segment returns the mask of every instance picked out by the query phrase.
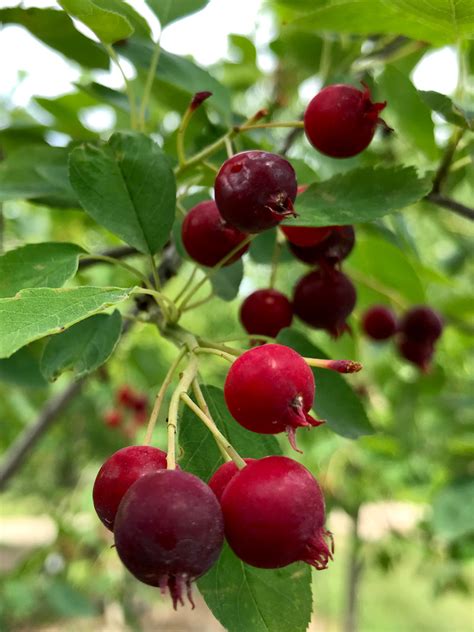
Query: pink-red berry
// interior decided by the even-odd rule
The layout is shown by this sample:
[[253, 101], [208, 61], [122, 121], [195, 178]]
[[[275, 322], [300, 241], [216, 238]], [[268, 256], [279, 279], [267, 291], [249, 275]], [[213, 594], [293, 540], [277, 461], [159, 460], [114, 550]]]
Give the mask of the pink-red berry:
[[249, 334], [269, 336], [270, 337], [276, 337], [280, 330], [291, 325], [293, 315], [293, 311], [291, 303], [285, 295], [278, 291], [273, 289], [262, 289], [254, 292], [247, 297], [242, 304], [240, 311], [240, 319], [244, 327]]
[[322, 227], [302, 227], [298, 226], [282, 225], [280, 228], [290, 243], [296, 246], [305, 248], [317, 245], [324, 241], [331, 233], [334, 227], [330, 226]]
[[[220, 466], [211, 477], [208, 484], [216, 496], [219, 502], [228, 484], [239, 471], [239, 469], [233, 461], [228, 461]], [[243, 460], [248, 464], [256, 459], [247, 458]]]
[[370, 308], [363, 314], [362, 321], [362, 328], [366, 335], [370, 338], [377, 341], [386, 340], [392, 337], [397, 332], [397, 320], [395, 315], [391, 309], [383, 305], [375, 305]]
[[311, 246], [307, 246], [303, 247], [290, 243], [289, 247], [294, 256], [305, 263], [312, 265], [318, 264], [323, 265], [326, 263], [330, 265], [335, 265], [346, 259], [353, 249], [355, 244], [355, 232], [353, 226], [337, 226], [331, 227], [330, 234], [325, 237], [321, 242]]
[[123, 416], [121, 411], [114, 409], [112, 409], [105, 412], [104, 417], [104, 421], [107, 426], [112, 427], [117, 427], [121, 425], [123, 420]]

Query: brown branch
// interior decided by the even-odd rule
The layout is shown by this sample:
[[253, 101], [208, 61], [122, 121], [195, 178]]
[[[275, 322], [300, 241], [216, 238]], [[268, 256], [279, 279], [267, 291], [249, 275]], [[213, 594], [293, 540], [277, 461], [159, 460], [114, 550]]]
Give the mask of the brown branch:
[[426, 200], [441, 207], [449, 210], [463, 217], [474, 221], [474, 208], [468, 207], [454, 200], [439, 193], [431, 192], [426, 196]]

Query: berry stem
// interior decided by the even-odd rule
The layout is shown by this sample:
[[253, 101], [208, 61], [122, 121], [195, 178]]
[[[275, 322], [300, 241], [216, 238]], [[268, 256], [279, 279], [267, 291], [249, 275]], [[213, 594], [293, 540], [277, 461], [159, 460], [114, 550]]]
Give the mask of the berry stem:
[[187, 305], [187, 307], [182, 311], [188, 311], [196, 308], [199, 307], [208, 302], [214, 298], [215, 294], [213, 290], [211, 290], [206, 297], [203, 298]]
[[359, 372], [363, 368], [361, 363], [350, 360], [339, 360], [319, 359], [303, 357], [305, 361], [309, 366], [332, 370], [337, 372], [346, 374], [351, 373]]
[[277, 121], [265, 123], [249, 124], [244, 123], [243, 125], [234, 127], [234, 131], [237, 133], [256, 129], [275, 128], [304, 128], [304, 122], [299, 120], [293, 121]]
[[178, 420], [179, 404], [182, 397], [187, 396], [187, 393], [197, 373], [198, 367], [198, 360], [195, 354], [191, 353], [190, 359], [188, 365], [182, 374], [179, 382], [172, 395], [169, 408], [167, 431], [168, 440], [167, 469], [176, 469], [176, 439]]
[[126, 91], [128, 98], [130, 110], [130, 125], [132, 130], [136, 130], [136, 108], [134, 92], [132, 85], [125, 73], [121, 64], [118, 56], [115, 50], [112, 45], [108, 44], [104, 44], [104, 46], [111, 59], [113, 60], [120, 72], [124, 80]]
[[231, 158], [234, 154], [234, 152], [231, 138], [229, 137], [228, 136], [225, 140], [225, 145], [228, 158]]
[[185, 283], [183, 287], [179, 292], [175, 298], [173, 302], [177, 303], [179, 299], [183, 296], [190, 286], [194, 280], [195, 277], [199, 269], [200, 268], [196, 265], [195, 265], [188, 280]]
[[398, 292], [394, 291], [383, 284], [378, 282], [377, 280], [369, 277], [359, 271], [351, 267], [350, 272], [350, 276], [356, 281], [372, 289], [389, 298], [391, 302], [395, 303], [403, 310], [407, 309], [409, 305], [405, 299]]
[[205, 347], [214, 350], [218, 350], [224, 352], [228, 355], [239, 357], [245, 350], [240, 349], [238, 350], [231, 347], [227, 345], [201, 338], [198, 338], [198, 340], [200, 347]]
[[269, 289], [274, 289], [276, 283], [276, 279], [278, 270], [278, 265], [282, 249], [283, 244], [279, 237], [279, 235], [277, 231], [272, 257], [271, 264], [271, 269], [269, 285]]
[[157, 268], [154, 257], [151, 253], [149, 256], [150, 266], [151, 264], [152, 277], [154, 282], [154, 286], [157, 290], [161, 290], [161, 285], [159, 277], [158, 278]]
[[161, 52], [161, 47], [160, 43], [161, 37], [161, 31], [160, 35], [155, 43], [151, 60], [147, 75], [144, 89], [139, 111], [138, 118], [139, 129], [144, 132], [146, 132], [146, 110], [150, 98], [154, 80]]
[[101, 261], [107, 263], [120, 267], [126, 270], [131, 274], [140, 279], [145, 285], [148, 289], [153, 289], [151, 284], [149, 280], [146, 275], [136, 268], [130, 265], [124, 261], [110, 256], [97, 254], [85, 254], [81, 259]]
[[148, 424], [144, 441], [144, 445], [150, 445], [153, 433], [165, 395], [168, 388], [173, 378], [175, 372], [186, 352], [186, 348], [183, 347], [171, 365], [160, 388], [156, 397], [152, 412]]
[[[199, 382], [197, 378], [194, 378], [192, 385], [193, 391], [198, 404], [201, 409], [215, 425], [214, 421], [211, 414], [207, 403], [202, 392]], [[217, 440], [216, 442], [218, 447], [225, 462], [232, 460], [221, 444]]]
[[180, 397], [188, 407], [197, 415], [210, 431], [216, 440], [222, 447], [239, 469], [242, 469], [246, 464], [245, 462], [236, 451], [221, 432], [219, 430], [210, 417], [208, 417], [194, 401], [190, 398], [188, 394], [183, 392]]
[[235, 359], [235, 357], [229, 353], [215, 348], [200, 347], [196, 349], [195, 348], [194, 353], [199, 354], [211, 354], [216, 355], [222, 358], [227, 360], [232, 363]]

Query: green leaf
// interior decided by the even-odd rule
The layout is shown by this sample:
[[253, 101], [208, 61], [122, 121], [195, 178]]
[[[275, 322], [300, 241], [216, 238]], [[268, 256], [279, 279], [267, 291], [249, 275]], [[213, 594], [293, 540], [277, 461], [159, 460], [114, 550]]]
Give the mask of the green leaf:
[[[220, 430], [243, 458], [260, 458], [274, 454], [282, 454], [277, 439], [270, 435], [260, 435], [246, 430], [233, 419], [227, 408], [222, 390], [214, 386], [203, 386], [202, 390], [214, 421]], [[209, 431], [190, 409], [185, 406], [179, 428], [179, 443], [182, 450], [182, 456], [180, 460], [180, 466], [184, 469], [207, 481], [215, 470], [223, 461], [214, 439]]]
[[211, 281], [214, 292], [217, 296], [226, 301], [231, 301], [237, 297], [239, 289], [243, 276], [243, 264], [241, 259], [237, 260], [234, 264], [221, 268], [211, 276]]
[[100, 102], [105, 103], [117, 109], [128, 113], [130, 110], [130, 105], [127, 96], [123, 93], [103, 85], [95, 82], [92, 82], [87, 84], [75, 84], [78, 89]]
[[114, 133], [107, 144], [97, 146], [88, 144], [74, 149], [70, 155], [70, 180], [84, 209], [99, 223], [144, 254], [155, 253], [167, 243], [174, 219], [176, 191], [175, 179], [167, 157], [153, 140], [143, 134], [135, 133]]
[[41, 97], [35, 97], [34, 101], [55, 118], [50, 128], [69, 135], [75, 139], [80, 140], [93, 140], [97, 137], [96, 133], [88, 129], [82, 125], [79, 116], [82, 109], [99, 105], [98, 101], [83, 93], [76, 92], [60, 96], [52, 99]]
[[[313, 408], [317, 414], [318, 418], [325, 419], [329, 427], [338, 434], [348, 438], [355, 439], [364, 435], [369, 435], [374, 432], [362, 403], [346, 380], [339, 374], [330, 370], [318, 368], [312, 368], [316, 384], [316, 394]], [[311, 343], [303, 334], [289, 328], [281, 331], [277, 338], [279, 343], [289, 346], [305, 357], [322, 358], [327, 358], [326, 354]]]
[[85, 252], [81, 247], [71, 243], [43, 242], [45, 243], [27, 245], [8, 252], [0, 257], [0, 297], [11, 297], [24, 288], [45, 287], [60, 287], [77, 272], [79, 255]]
[[465, 110], [456, 104], [447, 96], [434, 91], [419, 91], [419, 95], [429, 108], [442, 116], [448, 122], [465, 129], [474, 129], [474, 112]]
[[[118, 12], [100, 7], [98, 0], [59, 0], [60, 6], [70, 15], [78, 19], [91, 29], [98, 38], [98, 39], [106, 44], [111, 44], [117, 41], [128, 38], [135, 30], [129, 20]], [[115, 8], [116, 2], [110, 3]]]
[[446, 39], [446, 41], [455, 42], [465, 38], [471, 38], [474, 34], [474, 14], [472, 0], [418, 0], [414, 2], [411, 0], [385, 0], [385, 2], [395, 9], [398, 9], [399, 13], [407, 18], [418, 22], [420, 26], [420, 33], [417, 39], [422, 39], [424, 26], [431, 28], [434, 26], [442, 32]]
[[314, 226], [341, 225], [354, 224], [374, 220], [394, 211], [401, 209], [423, 198], [432, 189], [429, 178], [420, 179], [413, 167], [384, 167], [380, 168], [358, 168], [343, 174], [338, 174], [326, 181], [313, 184], [303, 193], [298, 196], [298, 218], [286, 221], [287, 225]]
[[449, 485], [440, 491], [433, 504], [433, 516], [432, 520], [435, 533], [449, 540], [454, 540], [463, 536], [474, 532], [474, 526], [472, 520], [472, 508], [474, 505], [474, 481], [470, 480], [456, 482]]
[[41, 362], [41, 372], [46, 379], [53, 381], [64, 371], [73, 370], [77, 378], [94, 371], [107, 361], [112, 354], [120, 338], [122, 327], [122, 319], [120, 314], [117, 310], [110, 314], [97, 314], [71, 327], [66, 331], [51, 338], [45, 347]]
[[77, 31], [71, 19], [66, 13], [50, 8], [29, 8], [13, 7], [0, 10], [0, 23], [6, 24], [11, 23], [18, 24], [28, 29], [30, 33], [50, 47], [72, 60], [87, 68], [98, 68], [106, 70], [109, 68], [109, 57], [100, 46]]
[[284, 568], [273, 570], [255, 568], [245, 564], [235, 556], [226, 542], [219, 560], [197, 583], [200, 591], [212, 612], [228, 632], [305, 632], [309, 624], [312, 610], [311, 575], [310, 567], [302, 563], [293, 564]]
[[8, 358], [0, 360], [0, 380], [17, 386], [29, 388], [43, 388], [48, 385], [40, 370], [39, 359], [30, 346], [21, 349]]
[[199, 11], [207, 5], [210, 0], [146, 0], [148, 4], [158, 18], [163, 29], [167, 25], [175, 21]]
[[102, 311], [127, 299], [133, 288], [95, 287], [81, 287], [77, 288], [55, 289], [46, 288], [25, 289], [12, 298], [0, 298], [0, 358], [9, 357], [16, 351], [30, 342], [48, 335], [62, 333], [65, 329], [94, 314]]

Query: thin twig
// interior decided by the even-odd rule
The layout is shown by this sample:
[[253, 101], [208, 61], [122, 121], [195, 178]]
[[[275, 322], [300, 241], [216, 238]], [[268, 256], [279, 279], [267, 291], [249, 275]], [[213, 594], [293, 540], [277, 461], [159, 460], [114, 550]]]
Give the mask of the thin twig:
[[471, 208], [459, 203], [454, 200], [439, 193], [432, 192], [427, 195], [425, 199], [430, 202], [455, 213], [463, 217], [474, 221], [474, 208]]

